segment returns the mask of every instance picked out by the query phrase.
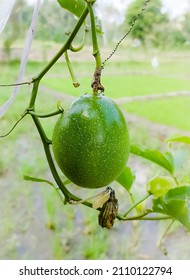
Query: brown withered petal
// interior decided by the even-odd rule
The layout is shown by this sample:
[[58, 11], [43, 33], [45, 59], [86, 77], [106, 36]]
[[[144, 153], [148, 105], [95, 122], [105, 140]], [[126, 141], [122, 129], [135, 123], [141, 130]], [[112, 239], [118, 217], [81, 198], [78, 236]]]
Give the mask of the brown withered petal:
[[109, 199], [104, 203], [100, 211], [100, 213], [98, 217], [99, 223], [100, 226], [104, 228], [105, 227], [109, 229], [114, 226], [113, 225], [118, 211], [118, 200], [116, 199], [114, 190], [111, 190]]

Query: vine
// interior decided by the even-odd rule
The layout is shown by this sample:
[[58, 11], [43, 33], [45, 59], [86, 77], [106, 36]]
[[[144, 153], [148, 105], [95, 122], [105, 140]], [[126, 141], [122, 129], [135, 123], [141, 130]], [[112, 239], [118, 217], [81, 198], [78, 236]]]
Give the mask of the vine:
[[[17, 84], [1, 85], [2, 86], [11, 86], [27, 84], [33, 84], [30, 100], [28, 106], [22, 116], [8, 133], [0, 137], [8, 136], [16, 126], [26, 115], [30, 115], [35, 125], [41, 139], [48, 164], [51, 172], [58, 187], [62, 194], [61, 198], [64, 198], [63, 202], [73, 204], [80, 203], [88, 207], [93, 207], [93, 203], [89, 203], [89, 199], [83, 199], [70, 192], [62, 181], [55, 166], [51, 152], [51, 147], [52, 141], [47, 136], [41, 123], [40, 118], [48, 118], [57, 115], [65, 114], [62, 106], [53, 112], [41, 114], [35, 110], [36, 101], [41, 80], [57, 61], [61, 56], [65, 55], [66, 60], [75, 88], [80, 85], [77, 81], [68, 56], [68, 51], [80, 51], [84, 46], [85, 38], [79, 47], [73, 47], [72, 43], [79, 30], [84, 23], [87, 16], [90, 15], [93, 51], [93, 55], [95, 59], [95, 70], [91, 86], [93, 90], [93, 94], [97, 95], [99, 91], [103, 92], [104, 88], [101, 82], [101, 72], [104, 68], [106, 63], [115, 53], [122, 42], [129, 34], [135, 25], [136, 22], [145, 11], [150, 0], [146, 0], [142, 9], [134, 19], [130, 28], [124, 36], [119, 41], [109, 56], [102, 62], [100, 50], [98, 44], [93, 6], [96, 1], [85, 0], [86, 4], [84, 9], [79, 18], [75, 26], [62, 47], [44, 68], [31, 81]], [[176, 219], [183, 224], [190, 231], [190, 222], [188, 218], [190, 211], [189, 207], [190, 193], [190, 186], [178, 186], [172, 188], [167, 177], [159, 177], [156, 185], [154, 179], [148, 183], [148, 189], [145, 197], [136, 202], [132, 198], [130, 190], [134, 181], [134, 177], [128, 167], [127, 167], [117, 180], [126, 190], [132, 199], [132, 206], [123, 214], [114, 212], [115, 217], [119, 220], [127, 221], [138, 220], [160, 220], [171, 219], [170, 227]], [[131, 153], [151, 161], [157, 164], [166, 170], [170, 174], [172, 178], [176, 178], [174, 171], [174, 160], [170, 151], [165, 154], [160, 152], [142, 148], [142, 147], [131, 145]], [[103, 206], [97, 207], [101, 218], [105, 219], [104, 213], [109, 214], [109, 209], [110, 205], [117, 210], [117, 200], [111, 191], [106, 202], [103, 203]], [[152, 209], [146, 209], [142, 212], [134, 215], [130, 215], [133, 210], [149, 197], [153, 197], [153, 205]], [[181, 202], [180, 215], [176, 215], [176, 213], [171, 211], [175, 204], [176, 199]], [[109, 219], [109, 227], [113, 226], [110, 217], [106, 216], [106, 224]], [[164, 180], [164, 186], [169, 185], [168, 191], [161, 185]], [[171, 139], [168, 141], [176, 141], [176, 139]], [[104, 192], [99, 195], [104, 196]], [[89, 31], [86, 27], [85, 32]], [[104, 225], [105, 220], [101, 221]], [[159, 190], [157, 188], [159, 184]], [[160, 195], [158, 196], [158, 190]], [[179, 138], [177, 141], [180, 142]]]

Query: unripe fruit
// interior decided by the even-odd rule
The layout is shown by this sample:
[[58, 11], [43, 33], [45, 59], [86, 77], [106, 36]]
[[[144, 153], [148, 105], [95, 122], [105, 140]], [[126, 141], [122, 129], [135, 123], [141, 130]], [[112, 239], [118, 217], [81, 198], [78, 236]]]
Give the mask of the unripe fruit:
[[76, 99], [65, 113], [58, 120], [54, 129], [52, 141], [53, 150], [56, 161], [58, 165], [67, 178], [77, 185], [86, 188], [98, 188], [106, 186], [117, 178], [122, 171], [127, 161], [129, 154], [129, 139], [128, 128], [124, 117], [118, 106], [110, 99], [101, 94], [96, 96], [89, 94], [83, 96]]

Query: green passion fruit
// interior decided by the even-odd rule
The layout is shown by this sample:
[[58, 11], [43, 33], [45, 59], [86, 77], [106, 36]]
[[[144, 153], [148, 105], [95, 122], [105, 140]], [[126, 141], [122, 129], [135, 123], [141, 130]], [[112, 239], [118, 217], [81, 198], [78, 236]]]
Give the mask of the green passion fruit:
[[125, 119], [121, 111], [115, 102], [101, 94], [96, 95], [86, 94], [73, 101], [69, 108], [58, 120], [53, 131], [52, 144], [54, 156], [59, 167], [66, 177], [79, 186], [87, 188], [98, 188], [106, 186], [118, 177], [126, 164], [129, 154], [129, 148], [130, 150], [128, 127]]

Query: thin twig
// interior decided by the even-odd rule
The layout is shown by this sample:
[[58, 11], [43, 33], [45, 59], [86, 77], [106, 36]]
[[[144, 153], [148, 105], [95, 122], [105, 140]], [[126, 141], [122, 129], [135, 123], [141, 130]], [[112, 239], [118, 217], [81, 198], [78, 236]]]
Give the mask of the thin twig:
[[132, 205], [128, 210], [123, 216], [126, 217], [135, 207], [136, 209], [136, 206], [143, 202], [145, 200], [150, 196], [152, 195], [149, 193], [145, 196], [145, 197], [141, 199]]
[[3, 138], [8, 136], [14, 129], [19, 123], [28, 113], [24, 113], [20, 118], [13, 126], [6, 134], [2, 135], [0, 135], [0, 138]]
[[11, 87], [23, 85], [31, 85], [34, 81], [33, 80], [31, 81], [23, 82], [19, 83], [5, 84], [0, 84], [0, 87]]
[[162, 246], [162, 244], [163, 240], [169, 231], [175, 220], [172, 220], [169, 224], [165, 231], [164, 232], [158, 244], [158, 248], [159, 247], [162, 252], [163, 250], [164, 255], [167, 255], [167, 249]]

